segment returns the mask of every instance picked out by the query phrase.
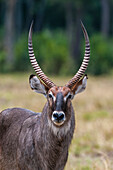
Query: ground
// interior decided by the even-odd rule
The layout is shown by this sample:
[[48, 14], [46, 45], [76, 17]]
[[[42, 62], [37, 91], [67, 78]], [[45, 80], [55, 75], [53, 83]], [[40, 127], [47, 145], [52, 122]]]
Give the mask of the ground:
[[[83, 93], [76, 95], [73, 101], [73, 106], [75, 111], [76, 119], [76, 124], [77, 122], [76, 128], [73, 140], [70, 149], [68, 161], [65, 170], [113, 170], [113, 122], [112, 124], [113, 118], [113, 78], [109, 76], [97, 77], [93, 77], [89, 76], [88, 82], [86, 90]], [[21, 107], [29, 109], [40, 113], [46, 101], [45, 97], [43, 95], [34, 93], [30, 88], [28, 82], [29, 74], [19, 73], [21, 74], [8, 74], [0, 75], [0, 111], [6, 108], [15, 107]], [[50, 77], [58, 85], [62, 85], [70, 79], [70, 77], [66, 78], [62, 77], [56, 77], [58, 78]]]

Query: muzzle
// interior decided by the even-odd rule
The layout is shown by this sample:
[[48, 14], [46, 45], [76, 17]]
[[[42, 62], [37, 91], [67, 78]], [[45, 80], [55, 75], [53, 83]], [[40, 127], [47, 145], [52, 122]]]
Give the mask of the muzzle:
[[52, 120], [55, 125], [60, 126], [65, 122], [65, 113], [62, 111], [54, 111], [52, 115]]

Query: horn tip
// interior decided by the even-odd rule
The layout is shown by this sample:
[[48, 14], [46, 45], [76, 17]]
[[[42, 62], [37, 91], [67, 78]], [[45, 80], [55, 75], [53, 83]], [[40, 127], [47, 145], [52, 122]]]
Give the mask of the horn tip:
[[34, 21], [33, 19], [30, 26], [30, 28], [32, 28]]
[[89, 42], [89, 38], [86, 30], [84, 25], [82, 21], [80, 19], [82, 29], [85, 37], [85, 40]]
[[32, 20], [29, 31], [29, 33], [28, 38], [30, 42], [32, 39], [32, 32], [33, 22], [35, 21]]
[[81, 26], [84, 30], [85, 28], [85, 27], [81, 19], [80, 20]]
[[83, 23], [81, 19], [80, 20], [81, 25], [83, 25]]

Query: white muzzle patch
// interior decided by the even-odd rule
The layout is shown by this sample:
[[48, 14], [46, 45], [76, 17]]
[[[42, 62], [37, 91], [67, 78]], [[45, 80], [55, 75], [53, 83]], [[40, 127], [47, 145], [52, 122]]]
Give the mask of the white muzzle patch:
[[65, 123], [66, 118], [65, 117], [65, 113], [62, 111], [54, 111], [52, 115], [52, 121], [55, 125], [59, 126], [63, 125], [64, 121]]

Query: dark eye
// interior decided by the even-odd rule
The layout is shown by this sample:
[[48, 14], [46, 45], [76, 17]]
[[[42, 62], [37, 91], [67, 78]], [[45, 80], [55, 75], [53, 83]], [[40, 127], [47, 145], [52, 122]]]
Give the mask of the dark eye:
[[47, 95], [50, 97], [48, 98], [52, 98], [52, 95], [51, 94]]
[[71, 93], [68, 97], [70, 100], [72, 97]]

